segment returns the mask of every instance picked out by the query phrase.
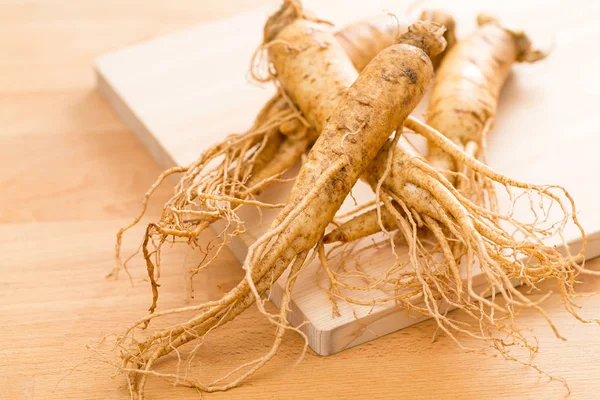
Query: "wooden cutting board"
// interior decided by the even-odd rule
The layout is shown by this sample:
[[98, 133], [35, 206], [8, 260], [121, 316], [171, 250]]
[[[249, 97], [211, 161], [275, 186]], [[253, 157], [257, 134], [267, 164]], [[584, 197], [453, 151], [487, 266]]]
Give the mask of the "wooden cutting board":
[[[459, 34], [463, 37], [473, 28], [476, 13], [485, 10], [510, 19], [516, 26], [524, 26], [542, 46], [553, 47], [552, 55], [542, 63], [516, 66], [503, 91], [497, 121], [489, 142], [489, 164], [505, 174], [526, 182], [559, 184], [567, 187], [578, 203], [579, 216], [589, 236], [588, 258], [600, 255], [600, 207], [597, 200], [600, 191], [596, 182], [600, 169], [596, 159], [600, 143], [600, 126], [595, 108], [600, 92], [600, 82], [596, 76], [600, 64], [590, 48], [590, 39], [600, 35], [600, 9], [595, 1], [583, 1], [576, 7], [562, 8], [560, 1], [511, 2], [465, 1], [452, 2], [452, 11], [458, 20]], [[96, 64], [99, 89], [159, 163], [166, 168], [190, 163], [206, 148], [227, 134], [246, 130], [261, 107], [273, 92], [272, 87], [253, 84], [246, 78], [250, 57], [261, 40], [262, 26], [266, 18], [277, 4], [144, 43], [101, 57]], [[313, 263], [299, 278], [294, 291], [290, 320], [296, 325], [308, 321], [303, 327], [315, 353], [329, 355], [423, 320], [411, 317], [394, 305], [363, 307], [339, 304], [341, 316], [333, 317], [331, 303], [325, 290], [326, 280], [317, 263]], [[398, 13], [398, 2], [380, 0], [372, 2], [346, 1], [321, 2], [305, 1], [308, 8], [339, 26], [386, 9]], [[265, 212], [260, 225], [257, 210], [245, 209], [244, 214], [249, 232], [230, 245], [230, 250], [242, 261], [250, 244], [265, 231], [276, 212]], [[389, 250], [385, 249], [365, 256], [363, 267], [375, 272], [391, 262]], [[265, 192], [262, 199], [273, 202], [284, 202], [290, 187], [280, 185]], [[359, 202], [371, 200], [373, 194], [366, 186], [358, 184], [352, 192]], [[577, 232], [569, 226], [565, 236], [574, 250], [579, 244]], [[270, 294], [277, 304], [282, 287], [277, 283]], [[360, 293], [363, 298], [379, 297], [381, 293]], [[342, 208], [342, 212], [354, 206], [349, 199]], [[425, 108], [421, 105], [413, 114], [419, 117]], [[521, 216], [526, 218], [528, 210], [519, 210]], [[435, 8], [435, 1], [426, 5]], [[422, 140], [415, 143], [422, 148]]]

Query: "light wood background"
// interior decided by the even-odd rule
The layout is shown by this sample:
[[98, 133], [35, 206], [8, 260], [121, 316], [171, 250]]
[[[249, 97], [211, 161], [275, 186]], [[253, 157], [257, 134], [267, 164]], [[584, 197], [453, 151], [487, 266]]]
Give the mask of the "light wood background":
[[[152, 37], [265, 4], [266, 0], [209, 2], [185, 0], [165, 2], [155, 0], [83, 2], [74, 0], [32, 1], [10, 0], [0, 2], [0, 267], [0, 397], [11, 399], [81, 398], [114, 399], [129, 398], [122, 377], [111, 378], [110, 356], [85, 349], [104, 334], [122, 331], [130, 321], [144, 314], [149, 304], [149, 292], [139, 261], [133, 262], [134, 287], [123, 277], [117, 281], [103, 279], [113, 266], [112, 251], [115, 230], [137, 211], [141, 195], [161, 171], [94, 90], [92, 60], [102, 53]], [[435, 327], [431, 320], [325, 359], [309, 354], [293, 369], [303, 344], [297, 335], [289, 335], [279, 356], [257, 376], [239, 389], [206, 398], [344, 398], [349, 396], [371, 398], [531, 398], [562, 399], [566, 393], [561, 385], [517, 364], [494, 357], [465, 353], [443, 336], [432, 342]], [[565, 313], [557, 296], [544, 304], [568, 342], [557, 340], [538, 314], [523, 313], [521, 323], [532, 328], [541, 345], [535, 363], [550, 373], [567, 378], [575, 399], [595, 399], [600, 389], [600, 326], [581, 324]], [[273, 329], [252, 309], [235, 322], [223, 328], [223, 337], [211, 339], [199, 357], [208, 376], [263, 353], [271, 342]], [[218, 271], [197, 280], [196, 302], [219, 295], [240, 277], [239, 265], [230, 255], [223, 255]], [[180, 269], [183, 253], [173, 251], [163, 263], [163, 306], [181, 305], [185, 286]], [[153, 379], [148, 398], [199, 398], [196, 392]], [[600, 297], [581, 299], [584, 315], [600, 317]], [[150, 213], [154, 216], [170, 192], [168, 185], [158, 192]], [[600, 281], [588, 279], [580, 290], [600, 291]], [[128, 236], [128, 251], [135, 249], [139, 231]], [[589, 267], [600, 270], [600, 261], [591, 261]]]

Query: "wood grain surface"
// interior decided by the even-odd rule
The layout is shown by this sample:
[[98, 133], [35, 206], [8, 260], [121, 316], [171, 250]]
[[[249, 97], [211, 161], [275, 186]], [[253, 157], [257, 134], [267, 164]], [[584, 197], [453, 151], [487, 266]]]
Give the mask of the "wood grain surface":
[[[72, 0], [34, 1], [7, 0], [0, 3], [0, 231], [0, 383], [2, 399], [128, 399], [123, 377], [110, 378], [114, 370], [108, 345], [101, 346], [102, 354], [87, 349], [105, 334], [120, 332], [133, 320], [145, 314], [151, 295], [138, 259], [131, 264], [134, 286], [123, 274], [119, 280], [103, 278], [113, 265], [114, 231], [137, 211], [140, 197], [161, 170], [94, 91], [92, 60], [102, 53], [152, 37], [264, 4], [265, 0], [243, 1], [119, 1], [85, 2]], [[299, 365], [292, 367], [302, 351], [302, 340], [289, 333], [279, 356], [244, 387], [225, 393], [204, 396], [208, 398], [385, 398], [562, 399], [567, 394], [562, 385], [517, 364], [487, 355], [465, 353], [444, 336], [432, 341], [436, 327], [431, 320], [325, 359], [308, 353]], [[595, 399], [600, 389], [599, 326], [581, 324], [564, 311], [558, 297], [554, 296], [544, 304], [568, 342], [557, 340], [538, 314], [526, 312], [520, 318], [521, 325], [531, 327], [541, 346], [534, 362], [548, 372], [568, 379], [574, 399]], [[193, 369], [200, 376], [212, 376], [263, 353], [271, 343], [273, 330], [253, 309], [223, 329], [223, 336], [210, 338]], [[215, 270], [196, 281], [195, 302], [218, 296], [240, 277], [239, 264], [226, 253]], [[180, 272], [184, 253], [175, 249], [164, 261], [162, 301], [165, 307], [184, 304], [185, 282]], [[173, 387], [159, 379], [152, 379], [148, 399], [200, 398], [194, 390]], [[600, 296], [580, 299], [585, 316], [600, 316]], [[168, 185], [158, 193], [150, 214], [155, 216], [171, 189]], [[600, 282], [591, 278], [582, 284], [581, 290], [599, 291]], [[128, 252], [137, 247], [139, 231], [128, 236]], [[177, 360], [171, 359], [162, 367], [175, 369]], [[588, 263], [590, 268], [600, 269], [597, 259]]]

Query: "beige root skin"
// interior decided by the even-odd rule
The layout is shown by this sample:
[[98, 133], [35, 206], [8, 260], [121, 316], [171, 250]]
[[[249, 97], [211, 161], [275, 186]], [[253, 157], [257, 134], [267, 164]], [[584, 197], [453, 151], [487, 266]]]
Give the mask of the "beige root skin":
[[[230, 320], [256, 301], [258, 307], [276, 326], [288, 328], [283, 311], [277, 317], [266, 312], [261, 296], [280, 275], [292, 264], [292, 270], [299, 270], [308, 252], [317, 245], [326, 227], [363, 171], [390, 134], [406, 117], [419, 102], [433, 75], [433, 71], [426, 52], [409, 44], [400, 44], [385, 50], [363, 71], [329, 120], [302, 167], [287, 204], [268, 232], [251, 246], [245, 263], [246, 279], [218, 301], [193, 307], [200, 313], [186, 322], [154, 334], [142, 343], [137, 343], [131, 351], [123, 355], [123, 370], [133, 371], [129, 377], [133, 389], [139, 398], [143, 397], [147, 376], [156, 374], [153, 367], [158, 360], [186, 343], [201, 338], [207, 333]], [[275, 68], [292, 67], [294, 63], [304, 63], [302, 51], [315, 58], [312, 46], [320, 46], [329, 27], [301, 18], [291, 20], [288, 27], [281, 29], [282, 37], [288, 29], [297, 29], [303, 32], [306, 48], [285, 58], [272, 56], [278, 61]], [[185, 382], [204, 391], [226, 390], [257, 371], [253, 368], [226, 384], [221, 379], [208, 385], [192, 382]], [[432, 53], [444, 47], [438, 27], [430, 31], [426, 24], [417, 27], [427, 38], [423, 46]], [[307, 97], [311, 89], [306, 87], [285, 87], [287, 93], [304, 92]], [[357, 134], [343, 142], [348, 126], [353, 127]], [[252, 365], [261, 366], [275, 353], [270, 353]], [[137, 326], [145, 324], [154, 317], [150, 316], [137, 322]], [[328, 57], [327, 51], [322, 51], [319, 56]], [[288, 7], [296, 3], [286, 2]], [[280, 51], [288, 53], [283, 46]]]
[[371, 235], [381, 231], [382, 224], [386, 232], [398, 229], [396, 219], [385, 207], [380, 210], [381, 216], [381, 226], [377, 217], [377, 209], [370, 210], [353, 218], [348, 222], [339, 226], [338, 228], [327, 234], [324, 238], [324, 243], [345, 242], [345, 243], [352, 242], [363, 237]]
[[[316, 22], [302, 20], [302, 23], [291, 23], [284, 28], [276, 27], [278, 43], [274, 42], [269, 49], [269, 59], [277, 72], [276, 77], [279, 83], [286, 92], [303, 113], [310, 124], [317, 132], [321, 132], [325, 126], [327, 118], [331, 115], [339, 103], [340, 99], [357, 76], [356, 70], [346, 55], [343, 48], [335, 38], [333, 28], [324, 26]], [[304, 87], [308, 86], [315, 91], [299, 90], [290, 91], [289, 88]], [[273, 35], [270, 29], [265, 28], [265, 39]], [[314, 28], [314, 34], [308, 36], [306, 32]], [[304, 83], [310, 81], [310, 86]], [[284, 68], [277, 67], [285, 64]], [[327, 55], [322, 57], [321, 52]]]
[[[545, 57], [545, 53], [532, 49], [530, 41], [523, 32], [517, 32], [506, 29], [494, 18], [482, 15], [478, 18], [479, 28], [467, 38], [457, 43], [444, 59], [437, 72], [430, 99], [426, 120], [430, 126], [441, 132], [464, 150], [473, 141], [481, 151], [486, 148], [482, 141], [489, 130], [495, 118], [499, 94], [513, 64], [518, 61], [534, 62]], [[441, 171], [457, 172], [459, 168], [458, 162], [442, 150], [430, 143], [428, 160], [433, 166]], [[444, 174], [450, 182], [455, 183], [454, 175]]]

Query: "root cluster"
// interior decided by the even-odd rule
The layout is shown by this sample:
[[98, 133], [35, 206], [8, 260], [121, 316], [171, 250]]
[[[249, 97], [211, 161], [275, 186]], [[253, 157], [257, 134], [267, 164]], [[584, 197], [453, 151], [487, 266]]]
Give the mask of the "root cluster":
[[[432, 317], [438, 329], [465, 351], [482, 351], [464, 346], [460, 338], [469, 337], [486, 343], [505, 357], [544, 372], [530, 361], [523, 361], [510, 351], [514, 346], [535, 353], [538, 347], [515, 320], [523, 309], [533, 309], [545, 318], [557, 337], [564, 340], [542, 306], [549, 293], [536, 301], [515, 287], [522, 284], [528, 292], [538, 291], [541, 282], [553, 281], [567, 311], [582, 322], [598, 322], [581, 317], [577, 310], [575, 285], [582, 274], [594, 274], [583, 267], [586, 240], [571, 194], [561, 186], [526, 184], [498, 173], [485, 164], [486, 137], [494, 119], [491, 110], [486, 120], [475, 116], [482, 129], [477, 139], [456, 145], [456, 141], [409, 115], [422, 97], [434, 74], [431, 59], [444, 50], [444, 28], [428, 20], [415, 23], [390, 46], [389, 35], [382, 35], [382, 51], [358, 74], [335, 37], [329, 22], [305, 14], [298, 0], [286, 0], [265, 26], [265, 42], [252, 62], [253, 76], [258, 77], [257, 57], [265, 56], [271, 61], [264, 69], [269, 77], [259, 80], [275, 82], [279, 92], [263, 107], [250, 131], [232, 135], [206, 150], [192, 165], [166, 170], [145, 195], [140, 214], [117, 234], [118, 270], [123, 265], [120, 250], [123, 233], [141, 220], [154, 190], [170, 175], [182, 174], [159, 219], [147, 226], [141, 247], [152, 292], [150, 314], [136, 321], [115, 341], [120, 351], [118, 371], [125, 374], [132, 397], [143, 398], [148, 378], [154, 376], [204, 392], [224, 391], [239, 385], [275, 356], [286, 331], [294, 331], [306, 338], [300, 329], [287, 321], [295, 281], [309, 263], [318, 261], [326, 278], [333, 319], [341, 314], [340, 302], [356, 307], [401, 306], [411, 315]], [[165, 244], [183, 243], [204, 255], [191, 276], [209, 266], [234, 237], [245, 233], [247, 228], [238, 211], [245, 206], [282, 209], [266, 233], [250, 246], [244, 264], [245, 278], [218, 300], [170, 310], [158, 310], [161, 247]], [[275, 329], [274, 343], [262, 357], [245, 363], [216, 380], [203, 382], [193, 378], [188, 370], [207, 337], [253, 305]], [[270, 204], [257, 197], [266, 186], [283, 180], [283, 174], [302, 158], [303, 163], [286, 204]], [[372, 202], [334, 220], [337, 212], [359, 178], [371, 186], [374, 194]], [[403, 127], [423, 136], [436, 151], [438, 165], [450, 160], [451, 170], [440, 170], [419, 154], [402, 134]], [[188, 345], [186, 374], [159, 372], [160, 361], [171, 354], [183, 361], [184, 346]], [[279, 311], [271, 314], [265, 306], [267, 292], [280, 277], [285, 283]], [[562, 235], [567, 224], [574, 224], [582, 235], [582, 249], [572, 255]], [[391, 261], [385, 268], [372, 268], [360, 261], [364, 254], [392, 254]], [[208, 243], [201, 243], [200, 234], [219, 220], [225, 225]], [[531, 44], [521, 36], [500, 31], [509, 52], [516, 37], [528, 52]], [[154, 319], [180, 321], [150, 333], [140, 334]], [[509, 207], [500, 208], [498, 199], [502, 192]], [[467, 316], [466, 320], [448, 312], [455, 309]], [[495, 110], [494, 95], [487, 105]], [[336, 88], [323, 93], [330, 83]], [[494, 21], [495, 32], [502, 28]]]

